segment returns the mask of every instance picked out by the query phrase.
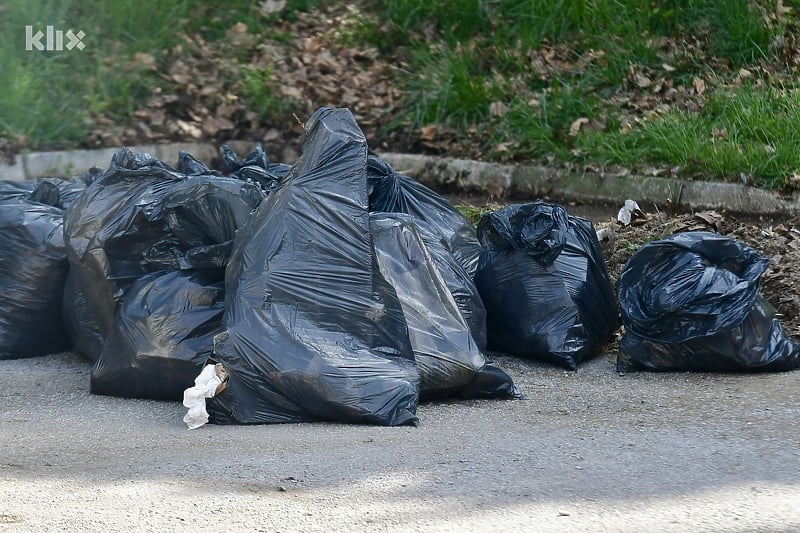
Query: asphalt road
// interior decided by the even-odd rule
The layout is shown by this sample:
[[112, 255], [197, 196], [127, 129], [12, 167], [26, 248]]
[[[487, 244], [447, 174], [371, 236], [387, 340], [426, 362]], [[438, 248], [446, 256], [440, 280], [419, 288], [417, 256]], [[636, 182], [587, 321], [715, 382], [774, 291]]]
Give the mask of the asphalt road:
[[189, 432], [181, 421], [185, 409], [178, 403], [119, 399], [88, 394], [90, 365], [69, 353], [25, 360], [0, 361], [0, 531], [598, 531], [800, 531], [800, 371], [772, 375], [648, 374], [616, 375], [612, 356], [601, 356], [573, 372], [510, 358], [498, 359], [528, 399], [524, 400], [447, 402], [419, 406], [420, 427], [385, 428], [322, 423], [262, 426], [206, 426]]

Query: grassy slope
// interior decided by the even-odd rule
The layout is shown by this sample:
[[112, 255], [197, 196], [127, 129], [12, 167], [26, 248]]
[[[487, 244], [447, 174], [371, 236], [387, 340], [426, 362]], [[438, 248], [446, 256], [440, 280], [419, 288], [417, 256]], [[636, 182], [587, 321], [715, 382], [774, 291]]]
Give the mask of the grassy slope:
[[[344, 11], [352, 23], [338, 33], [338, 47], [376, 47], [402, 97], [379, 115], [386, 136], [397, 140], [394, 147], [478, 156], [485, 159], [545, 161], [556, 164], [620, 165], [639, 171], [676, 170], [685, 176], [737, 180], [770, 187], [794, 185], [800, 168], [800, 152], [794, 149], [800, 125], [800, 109], [794, 77], [797, 69], [795, 14], [776, 1], [714, 0], [661, 1], [603, 0], [576, 3], [566, 0], [384, 0], [358, 3], [309, 17], [322, 21]], [[265, 4], [237, 0], [221, 4], [195, 0], [178, 2], [0, 0], [0, 138], [5, 139], [5, 150], [96, 145], [151, 135], [138, 118], [169, 123], [162, 136], [214, 139], [214, 132], [253, 133], [284, 127], [277, 115], [308, 112], [298, 103], [309, 94], [277, 94], [294, 67], [276, 68], [270, 47], [303, 38], [292, 22], [298, 13], [326, 3], [309, 0], [292, 0], [280, 13], [266, 13]], [[25, 52], [24, 29], [26, 24], [85, 30], [86, 50], [79, 52]], [[184, 100], [183, 94], [202, 94], [202, 84], [211, 87], [203, 102]], [[305, 50], [301, 42], [291, 53]], [[192, 84], [196, 75], [207, 79]]]
[[642, 163], [678, 169], [685, 175], [748, 181], [758, 185], [781, 187], [800, 169], [800, 152], [796, 151], [800, 109], [793, 76], [797, 69], [794, 15], [777, 2], [749, 2], [745, 0], [646, 2], [631, 0], [572, 2], [564, 0], [499, 0], [494, 2], [404, 0], [382, 2], [382, 17], [366, 32], [387, 51], [399, 49], [413, 73], [401, 122], [412, 129], [434, 124], [463, 131], [479, 127], [486, 156], [505, 159], [554, 157], [561, 161], [642, 167]]

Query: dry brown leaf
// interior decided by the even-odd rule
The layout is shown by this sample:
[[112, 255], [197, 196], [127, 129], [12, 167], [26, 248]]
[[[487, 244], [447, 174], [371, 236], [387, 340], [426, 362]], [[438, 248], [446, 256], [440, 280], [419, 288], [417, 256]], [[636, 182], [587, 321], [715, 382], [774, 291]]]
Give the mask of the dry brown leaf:
[[499, 101], [495, 101], [490, 104], [490, 114], [494, 117], [502, 117], [507, 113], [508, 109], [504, 103]]
[[244, 46], [248, 44], [254, 39], [248, 32], [248, 28], [246, 24], [242, 22], [238, 22], [226, 31], [226, 35], [230, 43], [236, 46]]
[[163, 125], [166, 118], [165, 110], [161, 109], [156, 109], [151, 112], [150, 117], [149, 116], [151, 126], [156, 125]]
[[700, 95], [704, 94], [706, 87], [705, 81], [698, 77], [694, 77], [692, 81], [692, 84], [695, 89], [696, 93]]
[[216, 94], [220, 92], [220, 87], [215, 84], [208, 84], [210, 85], [205, 85], [200, 89], [199, 94], [202, 96], [210, 96]]
[[714, 138], [727, 139], [729, 135], [726, 127], [719, 129], [713, 126], [712, 131], [712, 135]]
[[200, 127], [196, 124], [178, 119], [176, 121], [177, 128], [180, 133], [194, 139], [198, 139], [202, 137], [202, 131]]
[[777, 0], [776, 4], [776, 8], [775, 12], [778, 20], [784, 19], [788, 14], [792, 12], [792, 8], [784, 5], [782, 0]]
[[232, 26], [228, 30], [228, 35], [234, 35], [239, 34], [239, 35], [248, 33], [248, 29], [246, 24], [242, 22], [237, 22]]
[[637, 73], [634, 78], [636, 85], [640, 88], [647, 88], [652, 84], [652, 80], [645, 75], [640, 73]]
[[298, 88], [294, 86], [288, 85], [281, 85], [280, 88], [282, 94], [290, 99], [299, 100], [303, 97], [303, 92]]
[[722, 215], [721, 215], [715, 211], [704, 211], [695, 214], [696, 218], [701, 220], [707, 224], [713, 226], [722, 219]]
[[139, 123], [138, 122], [137, 127], [143, 136], [147, 139], [153, 139], [155, 136], [150, 128], [144, 123]]
[[133, 62], [134, 66], [148, 70], [156, 70], [157, 67], [156, 60], [151, 54], [138, 52], [133, 54]]
[[421, 132], [420, 137], [423, 141], [431, 141], [435, 139], [437, 134], [438, 129], [436, 125], [429, 125], [427, 126], [423, 126], [420, 131]]
[[235, 124], [228, 118], [219, 116], [213, 116], [202, 123], [202, 131], [206, 134], [213, 137], [214, 136], [221, 131], [230, 130], [235, 129]]
[[580, 131], [583, 125], [589, 123], [589, 119], [585, 117], [581, 117], [572, 122], [569, 129], [569, 134], [573, 136], [577, 135]]

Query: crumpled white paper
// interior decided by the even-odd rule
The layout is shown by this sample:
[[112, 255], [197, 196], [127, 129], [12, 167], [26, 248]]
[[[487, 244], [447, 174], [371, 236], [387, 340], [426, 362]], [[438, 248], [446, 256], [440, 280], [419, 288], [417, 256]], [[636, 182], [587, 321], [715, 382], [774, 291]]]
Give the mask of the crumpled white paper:
[[195, 429], [200, 427], [208, 422], [209, 418], [206, 408], [206, 398], [212, 398], [219, 392], [224, 389], [224, 385], [227, 380], [227, 375], [221, 364], [210, 364], [205, 366], [200, 374], [195, 380], [195, 385], [189, 388], [184, 391], [183, 405], [189, 409], [187, 413], [182, 420], [187, 424], [189, 429]]

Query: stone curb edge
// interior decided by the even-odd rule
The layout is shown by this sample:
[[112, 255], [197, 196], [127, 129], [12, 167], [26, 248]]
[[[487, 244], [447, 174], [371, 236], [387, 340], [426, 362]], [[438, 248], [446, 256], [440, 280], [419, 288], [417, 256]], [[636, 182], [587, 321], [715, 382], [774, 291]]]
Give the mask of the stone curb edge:
[[[672, 178], [571, 171], [543, 166], [515, 165], [411, 154], [382, 153], [378, 154], [398, 171], [413, 177], [434, 189], [461, 193], [474, 193], [497, 198], [511, 197], [548, 198], [554, 201], [621, 204], [628, 198], [635, 199], [646, 211], [650, 205], [688, 209], [724, 209], [736, 214], [800, 216], [800, 198], [787, 199], [776, 196], [773, 192], [740, 184], [683, 180]], [[0, 180], [27, 180], [49, 175], [70, 176], [87, 170], [93, 166], [105, 167], [117, 148], [39, 152], [18, 155], [12, 165], [0, 163]], [[131, 150], [150, 153], [169, 163], [175, 163], [181, 150], [209, 163], [218, 157], [217, 146], [207, 143], [172, 143], [168, 144], [131, 146]], [[229, 141], [229, 145], [242, 155], [256, 144], [249, 141]]]

